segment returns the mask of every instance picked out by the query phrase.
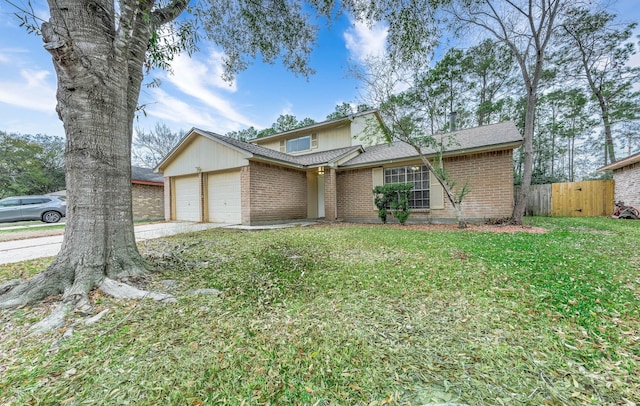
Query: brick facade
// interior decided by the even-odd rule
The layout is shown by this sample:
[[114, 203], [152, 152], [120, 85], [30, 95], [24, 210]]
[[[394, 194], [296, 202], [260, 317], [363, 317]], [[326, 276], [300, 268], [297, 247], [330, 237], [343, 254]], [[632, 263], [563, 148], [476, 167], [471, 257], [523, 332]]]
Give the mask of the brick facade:
[[247, 225], [251, 224], [251, 166], [245, 166], [241, 168], [241, 172], [240, 176], [241, 180], [241, 223]]
[[337, 206], [338, 191], [337, 188], [337, 171], [333, 168], [326, 168], [324, 175], [324, 190], [325, 212], [325, 220], [332, 221], [336, 220], [339, 216], [339, 212]]
[[347, 170], [338, 172], [337, 177], [337, 199], [338, 217], [342, 219], [352, 219], [363, 220], [368, 219], [377, 220], [377, 211], [374, 207], [372, 189], [373, 191], [373, 182], [372, 169], [360, 169], [358, 170]]
[[615, 183], [615, 201], [622, 201], [627, 205], [633, 206], [637, 208], [640, 207], [640, 162], [636, 162], [613, 171], [613, 176]]
[[241, 174], [242, 190], [242, 224], [256, 224], [289, 220], [307, 219], [307, 183], [306, 172], [274, 165], [255, 162], [250, 162], [249, 166], [244, 168]]
[[[463, 214], [467, 220], [480, 221], [490, 218], [498, 218], [511, 216], [513, 208], [513, 171], [512, 150], [481, 153], [448, 158], [444, 158], [444, 166], [449, 175], [461, 186], [467, 182], [471, 190], [464, 199], [462, 204]], [[338, 218], [346, 220], [359, 221], [378, 221], [377, 212], [374, 208], [372, 191], [373, 187], [373, 177], [372, 168], [341, 171], [337, 175], [338, 204]], [[455, 211], [445, 196], [443, 209], [421, 210], [413, 210], [409, 222], [450, 222], [455, 220]]]
[[134, 183], [132, 186], [132, 207], [134, 220], [147, 220], [162, 219], [166, 216], [164, 204], [165, 193], [164, 190], [169, 190], [169, 188], [161, 185], [156, 185], [138, 184]]

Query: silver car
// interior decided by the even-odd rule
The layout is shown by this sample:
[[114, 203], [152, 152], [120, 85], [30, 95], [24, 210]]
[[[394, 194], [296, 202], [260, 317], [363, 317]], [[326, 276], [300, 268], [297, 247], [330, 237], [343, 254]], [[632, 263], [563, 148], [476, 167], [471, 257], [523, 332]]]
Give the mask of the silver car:
[[56, 223], [66, 215], [66, 202], [58, 196], [39, 195], [41, 196], [28, 196], [8, 197], [0, 200], [0, 222], [8, 222], [34, 220], [40, 220], [47, 223]]

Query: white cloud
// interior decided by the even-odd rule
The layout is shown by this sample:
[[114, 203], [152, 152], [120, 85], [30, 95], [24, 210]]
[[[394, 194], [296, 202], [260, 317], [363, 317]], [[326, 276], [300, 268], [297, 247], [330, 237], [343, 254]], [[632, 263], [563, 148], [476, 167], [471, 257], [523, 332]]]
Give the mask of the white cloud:
[[287, 101], [281, 110], [280, 115], [294, 115], [293, 110], [293, 104]]
[[0, 48], [0, 63], [6, 64], [10, 64], [13, 66], [23, 66], [25, 62], [23, 59], [23, 55], [27, 55], [31, 52], [24, 48]]
[[[173, 85], [181, 92], [193, 98], [205, 106], [210, 113], [216, 116], [221, 116], [223, 121], [237, 123], [244, 127], [257, 126], [254, 122], [236, 110], [232, 104], [219, 93], [224, 91], [230, 94], [237, 91], [237, 85], [235, 81], [228, 83], [221, 79], [222, 69], [222, 54], [212, 50], [204, 63], [196, 58], [185, 55], [180, 55], [172, 61], [173, 73], [166, 76], [166, 81]], [[185, 104], [181, 107], [185, 110], [189, 108], [193, 111], [198, 108]], [[162, 104], [167, 102], [164, 100], [157, 101]]]
[[20, 69], [20, 74], [21, 80], [8, 81], [0, 82], [0, 102], [33, 110], [50, 112], [55, 110], [56, 103], [55, 90], [55, 84], [48, 81], [51, 75], [51, 71], [40, 70]]
[[[162, 89], [156, 88], [151, 91], [150, 99], [155, 100], [147, 105], [145, 110], [147, 115], [156, 119], [176, 123], [179, 128], [187, 130], [193, 127], [197, 127], [223, 134], [247, 126], [224, 116], [217, 114], [213, 114], [205, 107], [194, 105], [172, 96]], [[134, 125], [138, 125], [137, 121]]]
[[381, 23], [377, 23], [370, 27], [366, 23], [360, 22], [353, 22], [353, 26], [345, 31], [344, 36], [346, 46], [350, 53], [351, 58], [362, 63], [369, 57], [379, 57], [385, 54], [386, 41], [388, 34], [388, 27]]

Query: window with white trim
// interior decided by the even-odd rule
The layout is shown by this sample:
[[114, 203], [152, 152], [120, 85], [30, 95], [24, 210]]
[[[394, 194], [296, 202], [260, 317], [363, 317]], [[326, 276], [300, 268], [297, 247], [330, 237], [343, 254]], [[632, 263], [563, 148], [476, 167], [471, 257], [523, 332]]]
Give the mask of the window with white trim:
[[426, 209], [430, 208], [430, 178], [428, 168], [424, 165], [413, 165], [404, 167], [384, 168], [384, 184], [395, 183], [412, 183], [413, 187], [409, 204], [411, 209]]
[[286, 151], [289, 153], [295, 152], [306, 151], [311, 149], [311, 136], [309, 135], [298, 137], [299, 138], [290, 139], [286, 141]]

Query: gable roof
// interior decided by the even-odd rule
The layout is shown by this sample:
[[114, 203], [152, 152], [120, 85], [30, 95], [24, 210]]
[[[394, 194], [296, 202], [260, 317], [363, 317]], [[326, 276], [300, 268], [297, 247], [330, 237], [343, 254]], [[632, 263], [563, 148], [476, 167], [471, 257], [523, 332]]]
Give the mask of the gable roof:
[[[443, 155], [456, 155], [493, 150], [500, 148], [515, 148], [522, 143], [522, 137], [512, 121], [459, 130], [437, 136], [445, 146]], [[398, 160], [407, 160], [419, 157], [417, 151], [410, 145], [400, 140], [392, 143], [382, 144], [364, 148], [365, 152], [342, 164], [341, 167], [349, 167], [362, 166]], [[432, 147], [422, 147], [421, 152], [428, 156], [433, 156], [438, 152]]]
[[282, 164], [299, 168], [306, 168], [320, 166], [324, 164], [329, 164], [342, 158], [357, 150], [363, 151], [360, 145], [340, 148], [336, 149], [301, 155], [292, 155], [250, 143], [225, 136], [212, 132], [196, 128], [192, 128], [165, 158], [161, 162], [155, 169], [157, 172], [163, 170], [167, 165], [179, 152], [187, 141], [197, 135], [199, 135], [238, 151], [242, 153], [247, 158], [255, 158], [270, 161], [275, 161]]
[[615, 162], [595, 170], [600, 172], [612, 170], [619, 169], [623, 167], [631, 165], [635, 163], [640, 162], [640, 152]]

